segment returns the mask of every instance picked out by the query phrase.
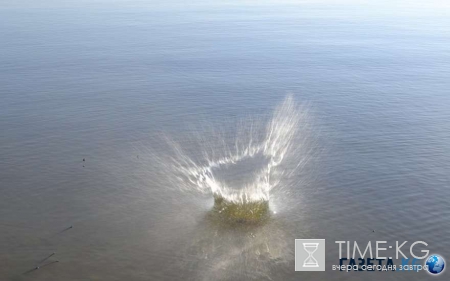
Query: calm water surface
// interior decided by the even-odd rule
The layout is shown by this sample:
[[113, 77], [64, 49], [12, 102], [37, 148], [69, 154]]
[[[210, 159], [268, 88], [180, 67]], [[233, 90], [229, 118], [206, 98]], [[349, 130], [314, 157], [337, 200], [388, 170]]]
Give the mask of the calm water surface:
[[[294, 272], [294, 238], [327, 238], [327, 267], [338, 262], [338, 248], [334, 240], [376, 241], [427, 241], [429, 250], [450, 259], [450, 32], [450, 6], [444, 1], [353, 1], [197, 1], [187, 4], [182, 1], [45, 1], [3, 1], [0, 9], [0, 280], [277, 280], [324, 279], [355, 280], [423, 280], [430, 277], [425, 273], [343, 273], [338, 272], [302, 273]], [[165, 155], [161, 134], [170, 135], [192, 152], [202, 152], [184, 137], [206, 122], [220, 128], [228, 120], [238, 120], [252, 116], [268, 116], [288, 93], [310, 110], [314, 150], [309, 163], [299, 175], [298, 184], [271, 193], [271, 209], [276, 212], [267, 224], [257, 227], [228, 227], [209, 220], [207, 215], [213, 204], [211, 195], [180, 191], [161, 182], [149, 149]], [[446, 280], [448, 272], [437, 279]]]

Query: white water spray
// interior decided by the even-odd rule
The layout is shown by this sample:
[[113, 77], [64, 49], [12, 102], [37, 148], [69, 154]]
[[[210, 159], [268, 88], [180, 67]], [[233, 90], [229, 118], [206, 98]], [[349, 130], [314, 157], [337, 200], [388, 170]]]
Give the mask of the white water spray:
[[195, 136], [199, 141], [197, 147], [188, 149], [179, 143], [172, 140], [167, 140], [174, 154], [160, 158], [159, 163], [163, 165], [170, 184], [184, 190], [205, 193], [211, 193], [230, 202], [241, 203], [264, 201], [268, 201], [272, 190], [282, 186], [307, 160], [306, 154], [309, 123], [307, 112], [296, 104], [291, 96], [288, 96], [275, 110], [270, 120], [266, 122], [255, 120], [241, 122], [230, 138], [230, 131], [221, 131], [214, 128], [211, 133], [200, 133], [198, 129]]

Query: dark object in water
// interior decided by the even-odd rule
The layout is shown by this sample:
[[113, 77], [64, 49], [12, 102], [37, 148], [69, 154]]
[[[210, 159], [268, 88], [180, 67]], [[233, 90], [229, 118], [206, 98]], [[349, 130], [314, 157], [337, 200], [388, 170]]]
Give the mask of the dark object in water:
[[224, 220], [231, 222], [240, 223], [256, 223], [261, 222], [265, 220], [269, 217], [269, 201], [260, 200], [262, 201], [234, 202], [229, 201], [218, 195], [214, 195], [214, 210], [218, 216]]

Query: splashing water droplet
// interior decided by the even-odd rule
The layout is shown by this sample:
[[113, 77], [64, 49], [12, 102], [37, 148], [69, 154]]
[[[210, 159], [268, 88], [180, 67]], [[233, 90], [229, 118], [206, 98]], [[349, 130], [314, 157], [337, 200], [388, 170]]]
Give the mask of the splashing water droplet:
[[269, 201], [270, 193], [274, 188], [281, 187], [283, 182], [294, 174], [307, 160], [304, 152], [307, 147], [308, 127], [307, 111], [301, 109], [294, 101], [292, 96], [288, 96], [275, 110], [269, 121], [263, 123], [259, 120], [242, 121], [231, 138], [228, 130], [221, 131], [214, 127], [209, 135], [199, 130], [192, 130], [199, 141], [198, 149], [190, 150], [185, 148], [179, 143], [167, 137], [167, 142], [170, 146], [173, 153], [159, 158], [159, 162], [172, 185], [184, 190], [213, 194], [215, 198], [222, 198], [227, 202], [239, 204], [254, 202]]

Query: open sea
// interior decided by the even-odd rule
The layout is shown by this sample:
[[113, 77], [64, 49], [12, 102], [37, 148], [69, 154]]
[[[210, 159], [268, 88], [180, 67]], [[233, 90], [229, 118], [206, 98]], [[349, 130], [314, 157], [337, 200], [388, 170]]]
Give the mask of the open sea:
[[[450, 260], [450, 147], [450, 1], [266, 0], [190, 1], [98, 0], [60, 1], [2, 0], [0, 4], [0, 280], [283, 280], [427, 280], [433, 277], [425, 272], [334, 272], [330, 266], [339, 264], [339, 247], [334, 241], [356, 241], [364, 246], [370, 241], [404, 242], [426, 241], [428, 250]], [[239, 224], [232, 226], [212, 220], [209, 215], [214, 204], [208, 185], [195, 187], [189, 176], [177, 174], [181, 168], [215, 164], [204, 159], [220, 159], [240, 148], [239, 141], [248, 144], [255, 124], [262, 139], [272, 123], [281, 135], [267, 143], [289, 147], [289, 159], [276, 175], [281, 182], [268, 189], [271, 219], [262, 225]], [[326, 272], [294, 272], [294, 238], [326, 239]], [[239, 168], [221, 171], [227, 182], [246, 181], [245, 171], [268, 160], [262, 155]], [[272, 146], [274, 160], [285, 151]], [[448, 280], [449, 270], [433, 279]], [[279, 112], [280, 123], [270, 122]], [[295, 139], [288, 134], [296, 129]]]

